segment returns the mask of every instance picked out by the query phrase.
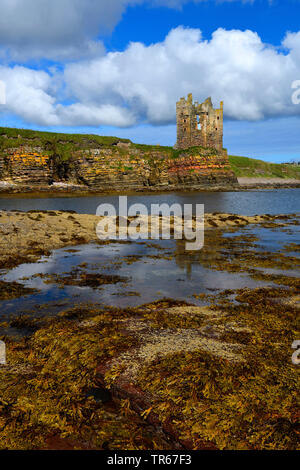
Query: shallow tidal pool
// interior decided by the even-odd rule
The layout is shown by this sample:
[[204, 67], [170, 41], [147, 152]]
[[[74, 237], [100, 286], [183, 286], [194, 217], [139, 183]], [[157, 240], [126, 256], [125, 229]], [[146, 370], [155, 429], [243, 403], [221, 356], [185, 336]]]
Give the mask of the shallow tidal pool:
[[[7, 320], [20, 315], [54, 315], [76, 304], [96, 304], [120, 307], [135, 306], [165, 298], [183, 300], [198, 305], [206, 304], [205, 295], [223, 291], [272, 285], [272, 283], [253, 278], [247, 269], [232, 268], [231, 260], [238, 266], [240, 256], [247, 253], [252, 265], [266, 273], [281, 274], [297, 277], [299, 266], [293, 263], [282, 267], [267, 263], [265, 267], [261, 265], [262, 254], [272, 253], [276, 261], [276, 254], [299, 259], [299, 253], [290, 250], [286, 252], [286, 247], [296, 245], [299, 240], [299, 226], [293, 224], [286, 227], [268, 227], [251, 225], [241, 229], [233, 229], [221, 232], [217, 231], [218, 236], [212, 235], [215, 231], [206, 231], [204, 248], [198, 252], [186, 252], [182, 241], [169, 240], [129, 242], [115, 242], [108, 244], [91, 244], [68, 247], [56, 250], [48, 257], [42, 257], [37, 263], [23, 264], [7, 272], [2, 271], [0, 281], [17, 282], [26, 288], [36, 289], [27, 295], [0, 301], [1, 320]], [[256, 266], [256, 260], [259, 255], [260, 265]]]

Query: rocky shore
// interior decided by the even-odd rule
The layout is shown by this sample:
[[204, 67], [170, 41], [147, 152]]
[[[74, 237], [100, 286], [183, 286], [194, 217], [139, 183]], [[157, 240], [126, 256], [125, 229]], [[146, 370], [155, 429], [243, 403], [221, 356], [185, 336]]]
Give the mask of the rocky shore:
[[[72, 211], [48, 211], [34, 210], [29, 212], [13, 211], [0, 211], [0, 268], [9, 268], [25, 262], [33, 262], [44, 254], [48, 254], [51, 250], [67, 246], [78, 245], [93, 242], [106, 243], [99, 240], [96, 232], [96, 228], [101, 218], [94, 215], [82, 214], [78, 214]], [[217, 214], [205, 214], [205, 228], [241, 227], [253, 223], [260, 223], [275, 219], [279, 216], [243, 216], [228, 214], [217, 213]], [[171, 220], [171, 230], [174, 224]]]
[[[168, 184], [146, 185], [140, 185], [132, 188], [132, 192], [141, 193], [161, 193], [179, 191], [206, 191], [216, 192], [237, 191], [244, 191], [266, 189], [300, 188], [300, 180], [284, 178], [257, 178], [239, 177], [236, 182], [223, 180], [197, 181], [187, 183], [173, 184], [169, 181]], [[99, 188], [70, 182], [56, 182], [52, 184], [33, 184], [16, 184], [10, 181], [0, 181], [0, 195], [31, 194], [49, 196], [53, 195], [76, 196], [93, 194], [97, 195], [114, 194], [124, 193], [124, 188], [119, 190], [113, 186], [103, 188], [99, 193]]]
[[[201, 251], [190, 255], [204, 266], [212, 270], [243, 274], [264, 282], [264, 287], [225, 290], [212, 288], [209, 294], [193, 294], [204, 303], [197, 305], [182, 300], [164, 299], [134, 307], [122, 308], [75, 304], [53, 317], [19, 316], [0, 328], [15, 328], [24, 335], [0, 336], [7, 346], [7, 365], [0, 366], [0, 449], [172, 449], [249, 449], [299, 449], [298, 367], [291, 362], [291, 345], [299, 336], [299, 315], [300, 283], [294, 273], [299, 266], [299, 243], [290, 243], [274, 253], [256, 245], [257, 237], [243, 230], [255, 224], [266, 229], [287, 232], [299, 225], [299, 215], [264, 215], [249, 217], [231, 214], [214, 213], [205, 215], [205, 245]], [[0, 216], [0, 268], [6, 270], [25, 262], [30, 263], [53, 249], [92, 242], [100, 243], [95, 232], [101, 217], [58, 211], [1, 211]], [[0, 286], [0, 299], [26, 295], [24, 289], [18, 292], [20, 284], [4, 282]], [[80, 277], [65, 273], [54, 281], [81, 286], [83, 279], [88, 280], [88, 271], [81, 265]], [[104, 286], [100, 272], [92, 280]]]
[[218, 192], [223, 191], [238, 191], [243, 189], [237, 183], [230, 181], [211, 181], [209, 182], [205, 181], [201, 182], [174, 184], [170, 183], [151, 186], [149, 185], [142, 185], [130, 187], [125, 186], [118, 189], [112, 184], [100, 190], [96, 187], [93, 188], [83, 184], [68, 183], [64, 182], [59, 182], [49, 185], [28, 185], [16, 184], [6, 181], [0, 181], [0, 195], [29, 194], [48, 196], [55, 195], [73, 196], [96, 195], [106, 195], [130, 193], [161, 193], [179, 191], [206, 191]]
[[300, 179], [278, 178], [267, 178], [239, 177], [238, 180], [241, 190], [261, 189], [265, 188], [269, 189], [292, 188], [300, 188]]

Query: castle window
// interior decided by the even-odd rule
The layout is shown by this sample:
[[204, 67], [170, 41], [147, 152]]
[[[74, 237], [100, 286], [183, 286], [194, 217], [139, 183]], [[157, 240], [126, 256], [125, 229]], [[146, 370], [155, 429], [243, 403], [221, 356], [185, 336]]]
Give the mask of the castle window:
[[197, 124], [197, 129], [200, 130], [201, 130], [202, 126], [201, 127], [200, 119], [199, 115], [196, 116]]

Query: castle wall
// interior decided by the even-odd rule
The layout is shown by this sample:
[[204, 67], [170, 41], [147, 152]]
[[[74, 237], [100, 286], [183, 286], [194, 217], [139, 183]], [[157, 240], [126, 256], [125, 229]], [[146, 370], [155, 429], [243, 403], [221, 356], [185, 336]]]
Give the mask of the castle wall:
[[187, 99], [181, 98], [176, 105], [177, 129], [177, 139], [176, 148], [181, 149], [186, 149], [195, 146], [199, 146], [213, 148], [222, 153], [223, 145], [223, 102], [221, 102], [219, 109], [214, 109], [210, 97], [204, 103], [200, 104], [197, 102], [193, 103], [192, 95], [190, 94]]

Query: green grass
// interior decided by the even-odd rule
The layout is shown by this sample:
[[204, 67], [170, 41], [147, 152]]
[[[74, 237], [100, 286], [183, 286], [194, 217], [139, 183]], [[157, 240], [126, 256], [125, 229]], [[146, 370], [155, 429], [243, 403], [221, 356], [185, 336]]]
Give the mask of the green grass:
[[82, 150], [101, 147], [108, 148], [119, 143], [129, 143], [134, 148], [146, 153], [149, 152], [149, 155], [156, 151], [162, 152], [171, 157], [177, 156], [180, 152], [175, 150], [171, 147], [156, 145], [146, 145], [133, 143], [128, 139], [106, 136], [102, 136], [90, 134], [74, 134], [47, 132], [24, 129], [10, 128], [0, 127], [0, 149], [11, 148], [17, 148], [23, 145], [30, 145], [39, 146], [48, 150], [55, 145], [59, 153], [64, 153], [69, 154], [76, 150]]
[[[175, 159], [183, 155], [187, 151], [177, 150], [170, 146], [148, 145], [134, 143], [127, 139], [122, 138], [89, 134], [74, 134], [47, 132], [24, 129], [10, 128], [0, 127], [0, 151], [9, 148], [17, 148], [26, 145], [32, 145], [40, 147], [49, 152], [60, 154], [62, 161], [68, 160], [73, 152], [77, 150], [86, 150], [94, 148], [109, 148], [121, 142], [131, 144], [131, 148], [139, 150], [145, 154], [144, 156], [152, 159], [154, 151], [164, 155], [168, 158]], [[191, 147], [188, 151], [188, 155], [198, 155], [201, 150], [208, 150], [201, 147]], [[119, 149], [120, 152], [126, 152], [126, 149]], [[215, 150], [211, 149], [211, 154], [215, 154]]]
[[[32, 143], [43, 146], [48, 142], [73, 145], [80, 149], [85, 148], [89, 148], [101, 146], [109, 147], [109, 146], [117, 144], [118, 142], [131, 143], [130, 139], [124, 139], [116, 137], [94, 135], [90, 134], [74, 134], [60, 133], [46, 132], [24, 129], [8, 128], [0, 127], [0, 137], [2, 144], [6, 147], [18, 147], [19, 145]], [[4, 134], [7, 138], [3, 138]]]
[[250, 177], [277, 178], [283, 178], [300, 179], [300, 167], [290, 165], [269, 163], [261, 160], [238, 156], [231, 156], [230, 154], [229, 159], [232, 169], [237, 177]]

